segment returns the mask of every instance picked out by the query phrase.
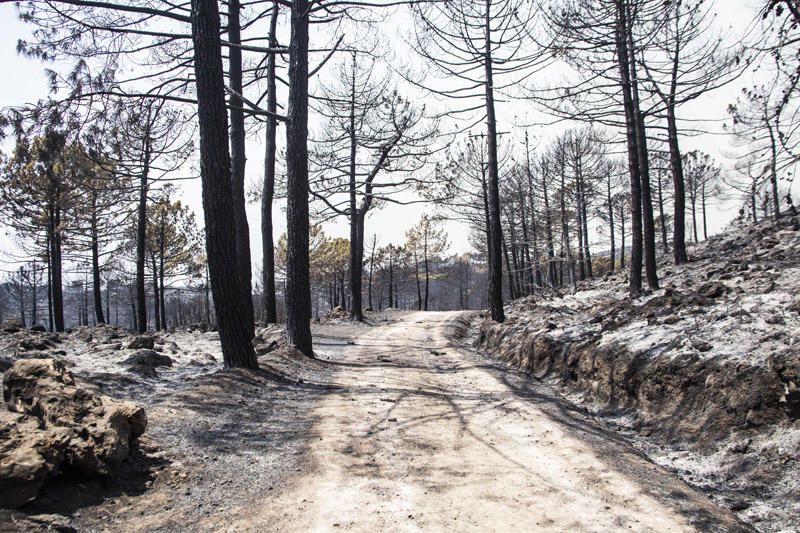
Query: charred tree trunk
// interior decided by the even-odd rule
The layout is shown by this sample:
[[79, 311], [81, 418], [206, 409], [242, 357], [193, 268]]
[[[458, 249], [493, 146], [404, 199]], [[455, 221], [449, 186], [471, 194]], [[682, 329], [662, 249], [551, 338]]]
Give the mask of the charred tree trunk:
[[[50, 223], [50, 253], [52, 265], [51, 279], [52, 285], [52, 301], [55, 331], [60, 332], [65, 330], [63, 302], [62, 271], [62, 250], [61, 227], [61, 218], [60, 207], [56, 201], [52, 206], [52, 217]], [[58, 193], [58, 185], [55, 185], [56, 196]]]
[[667, 110], [668, 142], [670, 154], [670, 162], [673, 178], [674, 197], [673, 202], [673, 255], [675, 264], [684, 264], [688, 262], [686, 247], [685, 225], [686, 227], [685, 214], [686, 209], [685, 200], [685, 181], [681, 154], [679, 145], [677, 123], [674, 110], [674, 105], [670, 105]]
[[92, 270], [93, 294], [95, 316], [97, 324], [105, 324], [105, 319], [103, 311], [101, 287], [101, 281], [99, 259], [99, 251], [96, 203], [97, 199], [96, 193], [92, 193], [92, 211], [90, 224], [91, 240]]
[[583, 212], [581, 207], [582, 197], [581, 189], [582, 185], [580, 178], [580, 172], [578, 172], [578, 176], [576, 178], [576, 203], [575, 207], [577, 236], [578, 238], [578, 280], [585, 280], [587, 276], [585, 268], [584, 246], [583, 223]]
[[225, 367], [257, 368], [258, 365], [252, 345], [252, 302], [242, 302], [243, 289], [238, 275], [229, 275], [233, 271], [238, 272], [235, 226], [230, 223], [235, 217], [231, 186], [231, 170], [227, 131], [227, 119], [220, 36], [220, 22], [217, 2], [213, 0], [192, 0], [192, 29], [200, 143], [200, 164], [208, 264], [216, 317]]
[[512, 264], [511, 266], [509, 255], [508, 248], [505, 236], [502, 236], [502, 250], [505, 261], [506, 267], [506, 271], [508, 279], [509, 295], [512, 301], [516, 299], [517, 297], [513, 275]]
[[584, 246], [583, 255], [585, 263], [585, 273], [588, 278], [593, 278], [593, 273], [592, 262], [589, 238], [588, 223], [588, 212], [585, 185], [582, 180], [581, 191], [582, 229], [584, 237], [583, 240]]
[[[266, 129], [265, 170], [261, 204], [262, 256], [263, 296], [262, 300], [264, 319], [265, 323], [277, 323], [277, 315], [273, 229], [272, 211], [273, 207], [276, 160], [276, 150], [277, 120], [274, 115], [270, 115], [265, 118], [267, 122]], [[276, 59], [275, 54], [269, 54], [267, 61], [267, 112], [272, 113], [277, 113], [276, 76]], [[279, 10], [279, 3], [275, 0], [270, 18], [269, 35], [269, 48], [277, 47], [277, 39], [276, 35]]]
[[137, 317], [136, 324], [138, 333], [144, 333], [147, 329], [147, 313], [145, 279], [145, 269], [146, 251], [145, 247], [147, 215], [148, 176], [150, 167], [150, 150], [149, 127], [146, 133], [142, 173], [140, 177], [137, 218], [136, 269], [136, 304]]
[[503, 304], [502, 279], [502, 259], [501, 242], [503, 238], [502, 233], [500, 214], [498, 153], [497, 144], [497, 132], [494, 99], [493, 66], [492, 53], [490, 0], [486, 0], [485, 7], [484, 29], [485, 33], [484, 64], [485, 79], [484, 84], [487, 127], [488, 167], [489, 232], [491, 236], [489, 244], [489, 259], [488, 263], [489, 273], [489, 309], [492, 320], [502, 323], [505, 319]]
[[630, 13], [629, 6], [627, 6], [627, 34], [629, 58], [630, 78], [630, 91], [632, 99], [635, 133], [637, 140], [636, 144], [640, 179], [641, 199], [645, 269], [649, 289], [656, 290], [660, 287], [657, 274], [655, 229], [650, 179], [649, 162], [645, 124], [639, 101], [635, 45], [633, 39], [633, 32], [631, 26], [633, 22]]
[[625, 269], [625, 254], [626, 250], [625, 239], [625, 225], [624, 208], [620, 208], [620, 230], [621, 238], [620, 261], [620, 269], [623, 270]]
[[422, 310], [422, 301], [421, 284], [419, 268], [419, 263], [417, 254], [416, 247], [415, 247], [413, 255], [414, 256], [415, 270], [415, 276], [417, 291], [417, 310]]
[[394, 297], [394, 286], [393, 288], [394, 281], [394, 277], [393, 260], [390, 252], [389, 261], [389, 271], [388, 294], [388, 304], [389, 308], [393, 308], [396, 304]]
[[428, 249], [428, 239], [427, 228], [424, 235], [423, 254], [423, 259], [425, 271], [425, 286], [424, 309], [426, 311], [428, 311], [429, 299], [429, 293], [430, 279], [429, 272]]
[[629, 291], [632, 298], [640, 295], [642, 291], [642, 267], [643, 263], [642, 250], [642, 199], [636, 119], [634, 113], [631, 91], [629, 56], [627, 42], [627, 28], [625, 4], [622, 0], [616, 0], [617, 21], [615, 34], [617, 54], [621, 79], [625, 117], [630, 179], [631, 198], [632, 230], [631, 260], [629, 282]]
[[313, 356], [312, 337], [310, 328], [311, 312], [309, 249], [309, 220], [308, 199], [309, 195], [307, 138], [308, 134], [308, 54], [309, 0], [294, 0], [291, 5], [291, 27], [289, 73], [289, 85], [287, 139], [287, 263], [286, 295], [287, 331], [290, 343], [307, 356]]
[[166, 312], [165, 281], [165, 227], [166, 223], [164, 219], [164, 214], [162, 210], [162, 218], [160, 227], [159, 244], [159, 288], [160, 302], [161, 324], [163, 329], [167, 329]]
[[348, 132], [350, 145], [349, 164], [349, 207], [350, 229], [350, 252], [349, 256], [350, 270], [350, 320], [363, 322], [362, 285], [363, 257], [363, 244], [362, 239], [364, 222], [361, 211], [357, 206], [357, 189], [356, 164], [357, 150], [355, 109], [356, 105], [356, 62], [354, 53], [352, 64], [349, 109], [349, 125]]
[[373, 297], [372, 293], [373, 275], [375, 255], [376, 240], [376, 236], [374, 236], [372, 245], [370, 261], [370, 266], [368, 276], [368, 306], [372, 311], [373, 307]]
[[657, 196], [658, 194], [657, 203], [658, 201], [659, 214], [661, 221], [661, 234], [663, 249], [666, 254], [669, 250], [668, 246], [667, 227], [664, 206], [663, 183], [663, 178], [661, 172], [659, 171]]
[[52, 236], [49, 223], [48, 222], [46, 260], [47, 262], [47, 281], [48, 319], [48, 330], [52, 332], [54, 331], [53, 296], [52, 288], [53, 286], [51, 251], [51, 246]]
[[154, 324], [154, 330], [159, 331], [162, 329], [160, 307], [160, 294], [158, 280], [158, 270], [157, 265], [156, 256], [153, 252], [151, 255], [151, 261], [153, 286]]
[[542, 184], [543, 198], [545, 209], [545, 230], [547, 245], [547, 251], [548, 261], [547, 274], [548, 280], [550, 287], [555, 286], [557, 276], [555, 258], [555, 248], [549, 199], [547, 185], [545, 180], [544, 173], [542, 173]]
[[240, 11], [241, 7], [239, 0], [229, 0], [228, 5], [228, 33], [230, 41], [234, 46], [228, 47], [229, 61], [229, 75], [232, 92], [229, 99], [230, 103], [231, 189], [235, 235], [237, 272], [240, 279], [239, 284], [241, 291], [241, 306], [244, 313], [245, 324], [249, 329], [249, 339], [254, 337], [254, 315], [252, 299], [252, 274], [249, 227], [246, 212], [246, 201], [244, 188], [246, 159], [245, 144], [245, 122], [241, 95], [243, 91], [242, 74], [242, 49], [236, 45], [241, 43]]
[[615, 263], [616, 259], [615, 254], [615, 239], [614, 216], [614, 211], [612, 197], [611, 177], [610, 174], [607, 178], [607, 197], [606, 199], [608, 207], [609, 226], [610, 236], [610, 272], [615, 272]]
[[770, 146], [770, 181], [772, 189], [773, 215], [776, 220], [781, 217], [779, 191], [778, 187], [777, 166], [777, 142], [773, 128], [769, 121], [768, 117], [766, 123], [771, 143]]

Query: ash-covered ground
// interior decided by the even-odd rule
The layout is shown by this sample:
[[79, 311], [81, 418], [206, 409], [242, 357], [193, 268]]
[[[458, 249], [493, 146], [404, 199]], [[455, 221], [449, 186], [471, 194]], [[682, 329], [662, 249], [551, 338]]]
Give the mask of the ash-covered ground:
[[518, 299], [507, 308], [507, 321], [501, 325], [476, 316], [472, 334], [476, 345], [536, 378], [556, 384], [566, 397], [598, 415], [599, 421], [624, 433], [658, 463], [681, 475], [688, 483], [711, 494], [745, 520], [766, 531], [796, 531], [800, 524], [800, 421], [800, 221], [796, 218], [733, 229], [689, 248], [691, 263], [679, 266], [669, 265], [669, 257], [660, 258], [661, 289], [632, 301], [627, 296], [627, 274], [622, 273], [580, 283], [577, 292]]
[[185, 531], [187, 525], [211, 517], [220, 520], [251, 500], [269, 493], [285, 479], [300, 470], [313, 423], [313, 405], [327, 391], [330, 371], [325, 360], [350, 343], [354, 335], [369, 325], [337, 324], [333, 326], [315, 325], [318, 359], [308, 358], [286, 346], [281, 327], [256, 328], [260, 371], [223, 370], [217, 332], [198, 327], [138, 336], [117, 327], [81, 327], [62, 334], [13, 329], [0, 333], [0, 370], [6, 370], [16, 359], [51, 358], [62, 361], [80, 384], [116, 399], [132, 401], [145, 409], [149, 425], [129, 458], [105, 476], [89, 477], [66, 471], [47, 481], [35, 500], [16, 510], [0, 509], [0, 529], [17, 531], [44, 530], [103, 530], [109, 527], [138, 530]]

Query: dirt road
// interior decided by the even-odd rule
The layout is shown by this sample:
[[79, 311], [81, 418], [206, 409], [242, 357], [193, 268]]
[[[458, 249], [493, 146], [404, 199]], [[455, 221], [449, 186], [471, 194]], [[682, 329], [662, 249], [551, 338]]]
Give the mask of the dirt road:
[[[391, 324], [366, 330], [353, 344], [333, 357], [333, 380], [340, 388], [328, 393], [317, 403], [311, 418], [316, 421], [305, 467], [279, 489], [240, 508], [237, 519], [216, 522], [211, 516], [201, 525], [230, 530], [333, 531], [515, 531], [524, 530], [583, 531], [637, 531], [742, 530], [732, 515], [642, 457], [614, 436], [596, 426], [545, 388], [448, 341], [446, 334], [455, 313], [411, 313]], [[324, 338], [317, 349], [325, 353]]]

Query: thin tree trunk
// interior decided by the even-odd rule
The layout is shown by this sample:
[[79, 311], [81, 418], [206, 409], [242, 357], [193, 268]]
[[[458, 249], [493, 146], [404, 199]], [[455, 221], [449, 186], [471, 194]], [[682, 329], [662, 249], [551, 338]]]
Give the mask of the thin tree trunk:
[[656, 258], [655, 231], [650, 179], [649, 162], [645, 124], [639, 101], [636, 55], [635, 45], [633, 39], [633, 29], [629, 26], [633, 24], [628, 5], [628, 20], [629, 24], [627, 34], [630, 58], [629, 63], [630, 73], [630, 89], [634, 119], [639, 172], [640, 176], [641, 198], [645, 268], [649, 288], [656, 291], [659, 287]]
[[[262, 301], [265, 323], [277, 323], [273, 229], [272, 211], [273, 207], [276, 159], [276, 147], [277, 121], [274, 115], [269, 115], [266, 119], [267, 123], [266, 128], [265, 173], [262, 195], [261, 208], [263, 297]], [[276, 74], [276, 59], [275, 54], [269, 54], [267, 61], [267, 112], [272, 113], [277, 113]], [[277, 47], [277, 21], [279, 13], [279, 3], [275, 1], [271, 12], [268, 38], [269, 48]]]
[[[229, 76], [232, 92], [230, 101], [231, 191], [233, 206], [233, 218], [235, 229], [236, 259], [241, 295], [241, 305], [250, 340], [254, 335], [254, 315], [252, 297], [252, 273], [249, 225], [247, 220], [245, 192], [244, 188], [246, 159], [245, 142], [245, 118], [242, 110], [243, 104], [241, 96], [243, 92], [242, 73], [242, 51], [238, 46], [228, 46], [229, 62]], [[240, 0], [228, 0], [228, 35], [231, 43], [235, 45], [241, 43], [240, 10]]]
[[548, 264], [547, 273], [548, 281], [551, 287], [555, 285], [557, 274], [556, 274], [555, 251], [554, 237], [553, 233], [552, 222], [547, 184], [545, 180], [545, 174], [542, 172], [542, 184], [543, 198], [545, 209], [545, 225], [547, 245]]
[[703, 230], [704, 240], [708, 240], [707, 225], [707, 216], [706, 193], [706, 185], [704, 181], [701, 190], [701, 205], [703, 225]]
[[585, 272], [588, 279], [593, 277], [592, 259], [589, 240], [588, 223], [588, 213], [585, 186], [582, 178], [581, 191], [582, 225], [584, 248], [583, 255], [585, 263]]
[[162, 211], [162, 219], [160, 228], [159, 249], [159, 288], [160, 302], [161, 324], [163, 329], [167, 329], [166, 312], [165, 283], [165, 234], [165, 222], [163, 219], [164, 215]]
[[679, 144], [676, 118], [673, 104], [667, 107], [668, 142], [670, 154], [670, 161], [673, 177], [674, 196], [673, 201], [673, 255], [675, 264], [684, 264], [688, 262], [688, 257], [686, 249], [685, 224], [685, 181]]
[[138, 333], [144, 333], [147, 329], [147, 313], [145, 279], [145, 269], [146, 251], [145, 247], [147, 214], [147, 206], [148, 178], [150, 167], [150, 160], [151, 154], [150, 149], [149, 124], [146, 133], [142, 173], [140, 177], [137, 222], [136, 263], [136, 283], [137, 319], [136, 323]]
[[581, 207], [582, 197], [581, 186], [582, 188], [582, 182], [580, 178], [580, 167], [578, 164], [578, 172], [576, 176], [576, 189], [575, 193], [576, 201], [575, 209], [577, 234], [578, 240], [578, 280], [585, 280], [587, 276], [585, 268], [584, 248], [583, 221], [583, 212]]
[[665, 213], [664, 207], [663, 184], [663, 177], [660, 170], [658, 176], [658, 200], [659, 214], [661, 221], [661, 233], [663, 249], [666, 254], [669, 251]]
[[781, 217], [780, 206], [777, 171], [777, 141], [772, 127], [767, 117], [767, 126], [771, 142], [770, 149], [770, 181], [772, 188], [772, 197], [774, 216], [776, 220]]
[[53, 299], [53, 294], [52, 289], [53, 285], [51, 253], [51, 246], [52, 236], [48, 223], [46, 259], [47, 263], [47, 281], [48, 319], [48, 330], [51, 332], [55, 331], [54, 326]]
[[414, 258], [415, 270], [415, 276], [417, 291], [417, 310], [422, 310], [422, 301], [421, 284], [418, 259], [417, 252], [415, 247], [413, 254]]
[[429, 293], [430, 279], [429, 274], [428, 251], [428, 237], [427, 233], [428, 229], [426, 228], [424, 237], [423, 258], [424, 265], [425, 271], [425, 287], [424, 310], [428, 312], [429, 300]]
[[158, 279], [158, 271], [156, 257], [156, 253], [151, 253], [151, 265], [153, 277], [153, 294], [154, 314], [153, 312], [154, 320], [154, 329], [159, 332], [162, 328], [160, 308], [160, 295]]
[[607, 199], [609, 223], [610, 239], [610, 272], [614, 273], [615, 269], [616, 254], [615, 245], [614, 211], [612, 200], [611, 173], [607, 177]]
[[389, 274], [388, 297], [388, 304], [389, 308], [393, 308], [395, 306], [393, 282], [394, 282], [393, 261], [392, 256], [390, 250], [389, 263]]
[[626, 22], [626, 12], [623, 0], [615, 0], [617, 11], [616, 44], [623, 96], [623, 103], [625, 114], [631, 196], [632, 229], [631, 261], [629, 281], [629, 291], [631, 297], [640, 296], [642, 289], [642, 208], [641, 179], [640, 174], [636, 119], [634, 113], [631, 92], [630, 70], [627, 37], [628, 30]]
[[510, 262], [507, 243], [505, 238], [503, 235], [502, 244], [502, 250], [505, 261], [508, 280], [510, 298], [513, 302], [517, 297], [513, 276], [512, 266]]
[[63, 302], [62, 271], [61, 232], [61, 225], [60, 208], [56, 203], [53, 208], [54, 217], [51, 221], [51, 248], [52, 274], [52, 296], [55, 331], [60, 332], [65, 330]]
[[[91, 218], [91, 243], [92, 265], [93, 295], [95, 316], [97, 324], [105, 324], [105, 318], [103, 313], [100, 270], [99, 259], [99, 251], [98, 234], [96, 214], [96, 204], [92, 206], [93, 211]], [[95, 203], [96, 198], [93, 194], [93, 204]]]
[[373, 238], [370, 261], [370, 266], [368, 276], [368, 305], [371, 311], [373, 308], [372, 286], [373, 280], [373, 274], [375, 255], [376, 239], [376, 235], [374, 235]]
[[484, 27], [485, 35], [484, 62], [485, 78], [484, 82], [487, 128], [488, 164], [488, 197], [490, 221], [489, 230], [491, 237], [489, 245], [489, 309], [492, 320], [504, 323], [505, 317], [503, 306], [502, 277], [502, 259], [501, 242], [503, 238], [500, 217], [499, 184], [499, 177], [496, 120], [494, 102], [493, 63], [492, 54], [490, 0], [486, 0], [485, 7]]
[[31, 321], [31, 325], [36, 325], [38, 322], [38, 303], [37, 299], [38, 295], [37, 269], [37, 265], [35, 259], [32, 263], [32, 300]]
[[620, 269], [624, 271], [625, 267], [625, 254], [626, 250], [625, 239], [625, 227], [624, 208], [621, 208], [620, 213], [621, 235], [620, 265]]
[[205, 275], [204, 298], [204, 311], [205, 321], [207, 325], [211, 326], [210, 299], [210, 276], [208, 262], [206, 262], [205, 269]]

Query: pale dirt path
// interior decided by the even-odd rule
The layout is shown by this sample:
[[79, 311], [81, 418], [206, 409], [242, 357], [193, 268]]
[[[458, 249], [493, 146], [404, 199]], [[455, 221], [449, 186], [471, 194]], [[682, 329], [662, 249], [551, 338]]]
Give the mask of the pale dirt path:
[[242, 508], [237, 521], [216, 522], [212, 517], [197, 524], [202, 528], [262, 531], [580, 531], [648, 531], [735, 530], [741, 528], [729, 514], [577, 415], [566, 410], [551, 396], [518, 386], [501, 369], [451, 345], [444, 334], [453, 313], [413, 313], [392, 324], [370, 329], [333, 364], [339, 367], [333, 379], [343, 390], [329, 393], [316, 407], [307, 468], [280, 490]]

